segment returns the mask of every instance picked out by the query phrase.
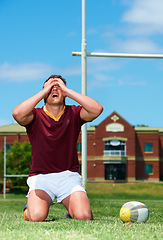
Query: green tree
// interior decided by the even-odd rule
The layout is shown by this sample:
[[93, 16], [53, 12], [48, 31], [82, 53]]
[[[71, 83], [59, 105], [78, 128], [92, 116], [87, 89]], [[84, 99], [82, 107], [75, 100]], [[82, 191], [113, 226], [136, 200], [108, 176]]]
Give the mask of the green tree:
[[[19, 142], [15, 141], [14, 143], [7, 152], [6, 157], [6, 171], [8, 175], [28, 175], [30, 169], [31, 161], [31, 146], [29, 142], [27, 142], [27, 141], [21, 144]], [[15, 178], [11, 178], [11, 179], [13, 186], [20, 186], [25, 185], [26, 181], [26, 178], [20, 177], [13, 177]]]

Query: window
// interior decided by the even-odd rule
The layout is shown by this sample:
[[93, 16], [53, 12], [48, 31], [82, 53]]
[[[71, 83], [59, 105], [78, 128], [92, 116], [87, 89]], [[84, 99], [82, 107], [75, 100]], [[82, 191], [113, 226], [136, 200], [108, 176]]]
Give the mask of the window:
[[144, 169], [144, 173], [147, 174], [152, 174], [153, 172], [153, 165], [151, 164], [145, 164]]
[[125, 180], [125, 164], [105, 164], [105, 180]]
[[153, 152], [153, 144], [151, 143], [144, 143], [144, 152]]
[[108, 141], [105, 141], [104, 152], [104, 156], [126, 156], [126, 143], [125, 141], [117, 140], [112, 140]]
[[77, 142], [77, 152], [80, 153], [82, 152], [82, 145], [80, 141], [78, 144]]

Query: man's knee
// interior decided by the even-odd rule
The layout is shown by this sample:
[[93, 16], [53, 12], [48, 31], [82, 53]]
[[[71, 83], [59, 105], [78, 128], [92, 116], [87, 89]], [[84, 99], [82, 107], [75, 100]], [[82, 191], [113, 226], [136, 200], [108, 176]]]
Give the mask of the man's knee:
[[51, 199], [49, 195], [44, 191], [39, 189], [35, 189], [37, 190], [33, 190], [29, 193], [27, 205], [27, 209], [28, 209], [25, 220], [27, 220], [35, 222], [40, 222], [44, 221], [47, 217], [48, 216], [49, 208], [51, 203]]
[[47, 217], [48, 213], [44, 211], [40, 211], [39, 209], [35, 209], [34, 211], [30, 212], [30, 221], [36, 222], [40, 222], [44, 221]]
[[92, 211], [82, 211], [84, 212], [79, 212], [75, 214], [74, 213], [74, 218], [78, 220], [93, 220], [93, 215]]

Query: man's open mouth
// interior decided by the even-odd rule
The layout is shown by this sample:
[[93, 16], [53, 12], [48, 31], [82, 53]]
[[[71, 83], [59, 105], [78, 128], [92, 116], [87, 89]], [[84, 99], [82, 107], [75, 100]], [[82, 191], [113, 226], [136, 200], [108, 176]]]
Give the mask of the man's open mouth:
[[58, 94], [53, 94], [52, 97], [54, 98], [58, 97]]

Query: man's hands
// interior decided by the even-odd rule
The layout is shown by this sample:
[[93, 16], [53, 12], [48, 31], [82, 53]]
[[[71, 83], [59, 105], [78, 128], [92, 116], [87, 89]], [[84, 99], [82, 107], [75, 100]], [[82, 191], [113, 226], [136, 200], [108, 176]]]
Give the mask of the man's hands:
[[47, 98], [51, 91], [53, 87], [55, 87], [62, 92], [62, 94], [65, 98], [67, 95], [68, 89], [61, 79], [59, 78], [52, 78], [48, 80], [44, 85], [43, 91], [45, 95], [44, 98]]
[[[98, 102], [93, 99], [89, 97], [76, 92], [72, 90], [67, 88], [63, 81], [59, 78], [51, 78], [44, 84], [44, 88], [39, 92], [37, 94], [21, 103], [14, 108], [13, 112], [13, 116], [14, 118], [19, 124], [24, 126], [28, 124], [32, 121], [34, 116], [33, 112], [32, 112], [34, 108], [43, 98], [47, 98], [50, 97], [52, 103], [57, 103], [57, 101], [63, 101], [63, 98], [68, 97], [79, 103], [82, 107], [80, 114], [81, 119], [85, 120], [86, 121], [91, 121], [97, 117], [99, 115], [100, 115], [103, 110], [103, 108]], [[58, 97], [56, 98], [52, 98], [54, 97], [49, 95], [52, 91], [56, 93], [57, 93]]]
[[79, 103], [82, 107], [80, 114], [81, 119], [85, 120], [86, 121], [91, 121], [95, 119], [98, 115], [100, 115], [103, 110], [103, 107], [98, 102], [93, 99], [89, 97], [76, 92], [72, 90], [67, 88], [63, 81], [59, 78], [51, 78], [45, 83], [44, 88], [44, 90], [46, 93], [47, 98], [49, 93], [50, 95], [51, 90], [55, 88], [59, 91], [60, 90], [63, 97], [68, 97], [74, 100]]
[[68, 89], [61, 79], [57, 78], [51, 78], [44, 84], [44, 88], [42, 90], [32, 97], [24, 101], [18, 105], [13, 109], [13, 116], [14, 118], [19, 124], [24, 126], [28, 124], [32, 121], [34, 116], [33, 112], [32, 112], [34, 108], [43, 98], [47, 98], [51, 92], [51, 91], [55, 86], [59, 91], [60, 89], [61, 93], [64, 97], [67, 96]]

